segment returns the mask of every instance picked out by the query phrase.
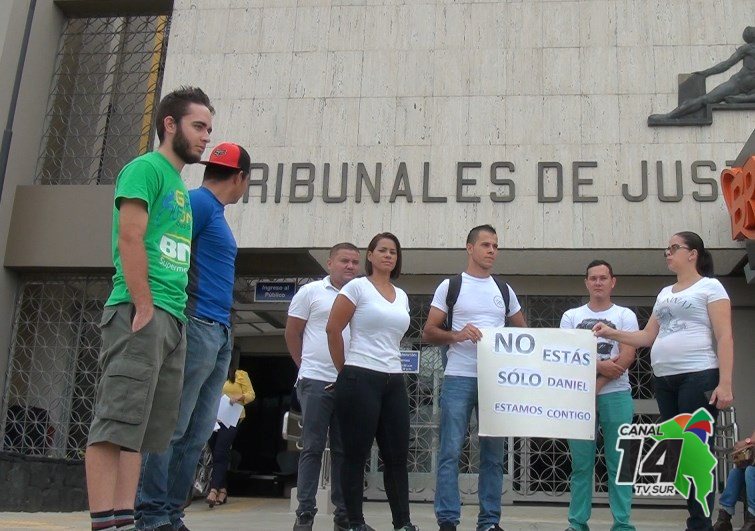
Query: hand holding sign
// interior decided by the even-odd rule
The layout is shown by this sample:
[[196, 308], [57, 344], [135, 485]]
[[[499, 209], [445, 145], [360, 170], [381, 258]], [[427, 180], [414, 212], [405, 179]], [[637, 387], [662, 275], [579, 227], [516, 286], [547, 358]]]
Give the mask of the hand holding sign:
[[468, 322], [462, 329], [456, 332], [453, 332], [453, 338], [456, 343], [462, 342], [468, 340], [473, 342], [471, 343], [477, 343], [482, 337], [482, 333], [479, 328]]

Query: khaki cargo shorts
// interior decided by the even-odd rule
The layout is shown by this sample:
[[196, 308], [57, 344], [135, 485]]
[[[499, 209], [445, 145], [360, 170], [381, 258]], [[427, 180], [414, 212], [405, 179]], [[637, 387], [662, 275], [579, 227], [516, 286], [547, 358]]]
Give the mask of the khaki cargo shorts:
[[102, 340], [99, 362], [102, 373], [97, 388], [93, 420], [89, 431], [88, 445], [103, 442], [119, 445], [122, 449], [143, 452], [162, 452], [168, 448], [177, 420], [183, 381], [183, 373], [186, 351], [185, 325], [167, 312], [155, 306], [154, 317], [140, 330], [132, 333], [131, 328], [134, 306], [128, 303], [105, 307], [100, 325]]

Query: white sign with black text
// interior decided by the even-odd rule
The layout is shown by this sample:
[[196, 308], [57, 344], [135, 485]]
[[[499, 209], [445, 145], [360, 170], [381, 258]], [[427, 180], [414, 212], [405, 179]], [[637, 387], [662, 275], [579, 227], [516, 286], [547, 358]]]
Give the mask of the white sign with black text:
[[479, 408], [479, 435], [484, 436], [518, 436], [593, 440], [595, 436], [596, 339], [590, 330], [507, 328], [482, 329], [483, 336], [477, 347]]

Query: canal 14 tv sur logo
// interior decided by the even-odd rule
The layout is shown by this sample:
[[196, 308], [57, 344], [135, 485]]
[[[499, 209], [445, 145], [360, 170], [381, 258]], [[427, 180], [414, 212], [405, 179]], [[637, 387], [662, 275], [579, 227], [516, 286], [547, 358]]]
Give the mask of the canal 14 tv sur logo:
[[694, 496], [708, 517], [709, 509], [705, 498], [714, 490], [714, 473], [716, 461], [709, 444], [713, 431], [713, 418], [707, 410], [701, 408], [691, 414], [680, 414], [669, 420], [658, 424], [625, 424], [620, 426], [616, 448], [620, 454], [619, 468], [616, 483], [620, 485], [633, 485], [635, 494], [646, 496], [671, 496], [678, 493], [687, 499], [694, 485]]

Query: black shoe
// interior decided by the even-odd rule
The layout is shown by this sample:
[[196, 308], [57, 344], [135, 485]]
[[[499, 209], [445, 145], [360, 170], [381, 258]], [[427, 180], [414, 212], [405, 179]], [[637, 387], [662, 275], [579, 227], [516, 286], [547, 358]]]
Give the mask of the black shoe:
[[334, 516], [334, 531], [348, 531], [349, 527], [349, 523], [348, 518], [345, 514], [341, 516]]
[[313, 524], [314, 518], [314, 514], [308, 512], [304, 512], [297, 517], [293, 527], [293, 531], [312, 531]]
[[187, 528], [185, 524], [182, 523], [180, 527], [175, 530], [178, 531], [190, 531], [189, 528]]
[[740, 531], [755, 531], [755, 516], [747, 509], [745, 509], [744, 514], [744, 524]]
[[376, 531], [375, 529], [365, 523], [363, 523], [356, 526], [349, 527], [347, 531]]
[[713, 531], [733, 531], [731, 520], [731, 516], [725, 509], [720, 509], [717, 519], [713, 526]]
[[453, 524], [448, 522], [444, 522], [439, 525], [439, 531], [456, 531], [457, 527]]
[[395, 528], [394, 531], [419, 531], [419, 527], [416, 526], [410, 523], [409, 523], [400, 528]]

